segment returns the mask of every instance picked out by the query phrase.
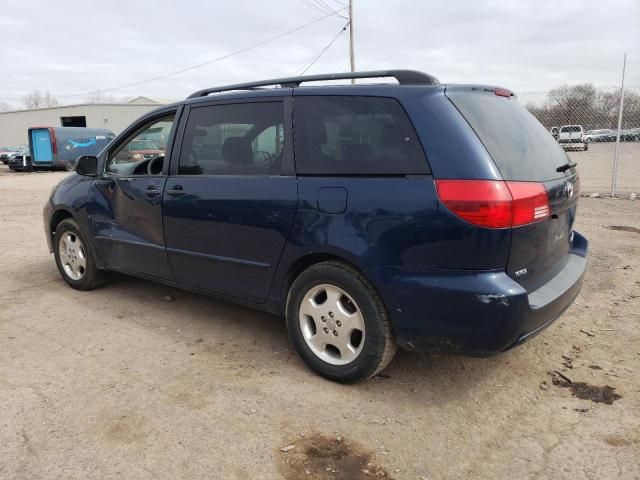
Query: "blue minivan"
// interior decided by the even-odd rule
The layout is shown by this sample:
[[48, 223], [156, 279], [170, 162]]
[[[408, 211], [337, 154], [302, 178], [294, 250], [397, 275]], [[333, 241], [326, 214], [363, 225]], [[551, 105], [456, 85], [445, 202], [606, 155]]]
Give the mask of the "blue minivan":
[[95, 155], [103, 149], [115, 136], [111, 130], [79, 127], [30, 127], [28, 131], [29, 144], [32, 168], [47, 168], [73, 170], [78, 157], [85, 155]]
[[[426, 73], [396, 70], [287, 78], [205, 89], [176, 104], [161, 107], [140, 118], [97, 155], [80, 157], [75, 173], [61, 180], [44, 207], [44, 225], [49, 246], [63, 279], [73, 288], [86, 291], [102, 284], [116, 271], [231, 300], [285, 316], [290, 339], [299, 356], [318, 374], [338, 382], [355, 382], [376, 375], [390, 362], [397, 348], [479, 356], [501, 353], [540, 332], [567, 309], [580, 290], [586, 266], [587, 240], [573, 229], [580, 184], [574, 163], [508, 89], [476, 85], [444, 85]], [[343, 85], [312, 82], [346, 79], [394, 77], [397, 83]], [[142, 154], [130, 154], [142, 142], [150, 142]]]

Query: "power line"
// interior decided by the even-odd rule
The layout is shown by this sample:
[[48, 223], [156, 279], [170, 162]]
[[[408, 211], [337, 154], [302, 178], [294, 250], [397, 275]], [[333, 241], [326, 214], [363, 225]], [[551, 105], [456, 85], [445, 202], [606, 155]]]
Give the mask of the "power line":
[[323, 0], [312, 0], [316, 3], [323, 7], [328, 11], [334, 10]]
[[108, 92], [120, 89], [139, 85], [162, 79], [202, 67], [223, 60], [266, 44], [306, 28], [327, 18], [344, 9], [342, 8], [337, 10], [333, 10], [323, 16], [305, 24], [252, 45], [232, 52], [205, 62], [187, 67], [180, 70], [161, 75], [143, 80], [105, 89], [99, 89], [81, 93], [69, 95], [57, 96], [58, 99], [78, 97], [89, 95], [98, 92]]
[[[302, 75], [312, 67], [320, 58], [337, 40], [340, 36], [346, 29], [349, 25], [348, 21], [338, 33], [320, 52], [307, 66], [303, 68], [299, 75]], [[296, 72], [300, 70], [299, 68]]]
[[317, 11], [322, 13], [326, 13], [326, 11], [325, 11], [309, 0], [300, 0], [300, 2], [309, 7]]
[[346, 5], [344, 5], [339, 9], [335, 11], [330, 7], [323, 2], [321, 3], [317, 0], [300, 0], [300, 2], [309, 7], [321, 13], [326, 14], [330, 12], [335, 15], [346, 20], [348, 18], [342, 15], [336, 12], [346, 9]]

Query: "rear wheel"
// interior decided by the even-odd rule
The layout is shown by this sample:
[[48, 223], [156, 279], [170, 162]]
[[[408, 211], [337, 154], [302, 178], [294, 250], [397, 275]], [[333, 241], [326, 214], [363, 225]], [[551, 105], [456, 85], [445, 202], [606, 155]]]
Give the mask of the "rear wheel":
[[56, 226], [53, 244], [56, 264], [63, 279], [72, 287], [79, 290], [90, 290], [103, 284], [109, 278], [109, 272], [97, 269], [92, 252], [77, 223], [71, 219], [65, 219]]
[[287, 304], [287, 326], [292, 343], [300, 357], [317, 373], [326, 378], [343, 383], [352, 383], [367, 379], [383, 370], [392, 359], [397, 349], [386, 310], [379, 296], [363, 275], [351, 267], [341, 262], [330, 261], [317, 264], [304, 271], [294, 282], [289, 292]]

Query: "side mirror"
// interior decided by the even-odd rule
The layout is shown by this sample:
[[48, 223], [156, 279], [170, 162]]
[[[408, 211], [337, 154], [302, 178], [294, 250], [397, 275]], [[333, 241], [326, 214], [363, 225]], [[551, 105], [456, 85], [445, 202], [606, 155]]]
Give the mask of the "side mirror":
[[97, 176], [97, 171], [98, 159], [94, 156], [90, 156], [81, 156], [76, 160], [76, 164], [75, 171], [79, 174], [85, 176]]

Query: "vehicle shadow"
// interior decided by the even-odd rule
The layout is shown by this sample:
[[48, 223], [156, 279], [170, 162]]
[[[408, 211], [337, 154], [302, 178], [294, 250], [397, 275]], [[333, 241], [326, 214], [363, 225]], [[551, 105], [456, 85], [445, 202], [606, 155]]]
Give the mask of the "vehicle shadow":
[[174, 342], [182, 342], [190, 348], [205, 354], [224, 356], [225, 361], [241, 369], [249, 363], [255, 365], [254, 371], [258, 375], [273, 374], [280, 379], [296, 383], [310, 383], [312, 387], [340, 391], [344, 394], [351, 390], [361, 393], [368, 392], [374, 398], [396, 391], [425, 400], [425, 394], [430, 402], [447, 402], [466, 395], [467, 390], [495, 372], [510, 354], [484, 359], [429, 354], [399, 350], [394, 360], [382, 373], [370, 380], [356, 385], [341, 385], [325, 380], [311, 372], [297, 356], [288, 341], [284, 318], [227, 301], [123, 275], [116, 275], [106, 287], [90, 292], [98, 296], [118, 299], [122, 307], [114, 307], [112, 314], [125, 321], [129, 318], [138, 324], [154, 330], [164, 325], [164, 334], [176, 337]]

